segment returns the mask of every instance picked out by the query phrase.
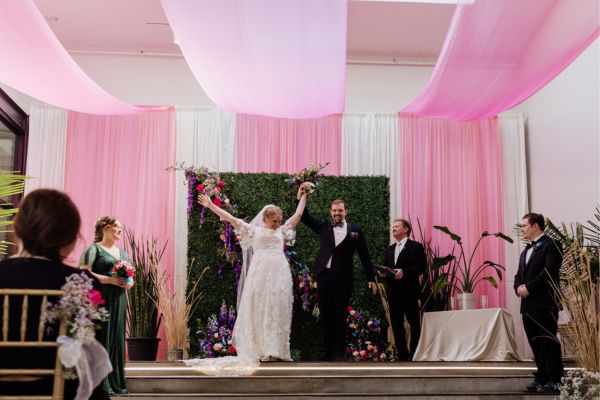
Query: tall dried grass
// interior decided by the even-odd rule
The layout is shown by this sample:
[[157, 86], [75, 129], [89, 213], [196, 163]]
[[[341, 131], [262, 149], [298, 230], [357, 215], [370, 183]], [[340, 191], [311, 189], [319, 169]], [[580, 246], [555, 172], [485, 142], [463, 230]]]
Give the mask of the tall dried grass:
[[188, 356], [189, 342], [189, 331], [188, 322], [190, 317], [201, 298], [201, 294], [196, 291], [197, 286], [204, 274], [208, 269], [208, 267], [203, 270], [198, 279], [186, 295], [184, 288], [175, 292], [168, 275], [164, 269], [159, 270], [159, 274], [156, 304], [161, 314], [168, 348], [170, 350], [178, 350], [180, 349], [184, 351], [184, 358]]
[[573, 240], [565, 250], [563, 254], [562, 272], [560, 284], [553, 283], [553, 288], [558, 300], [570, 317], [570, 321], [566, 324], [560, 326], [560, 331], [563, 338], [563, 343], [572, 348], [577, 363], [580, 367], [590, 371], [598, 372], [600, 368], [600, 308], [598, 304], [598, 283], [592, 274], [591, 261], [594, 256], [588, 247], [582, 246], [582, 240]]

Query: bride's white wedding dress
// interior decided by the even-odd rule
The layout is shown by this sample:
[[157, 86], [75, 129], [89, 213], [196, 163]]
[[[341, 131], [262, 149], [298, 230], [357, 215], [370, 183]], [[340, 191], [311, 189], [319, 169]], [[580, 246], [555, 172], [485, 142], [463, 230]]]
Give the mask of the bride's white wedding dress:
[[289, 264], [284, 253], [284, 243], [293, 244], [295, 237], [295, 230], [285, 224], [275, 230], [259, 226], [254, 226], [239, 220], [238, 236], [243, 249], [252, 249], [252, 254], [240, 299], [233, 334], [233, 343], [236, 348], [238, 356], [207, 359], [194, 359], [185, 361], [186, 365], [192, 366], [204, 373], [214, 375], [249, 375], [258, 368], [260, 358], [269, 356], [290, 362], [290, 336], [293, 301], [293, 282]]

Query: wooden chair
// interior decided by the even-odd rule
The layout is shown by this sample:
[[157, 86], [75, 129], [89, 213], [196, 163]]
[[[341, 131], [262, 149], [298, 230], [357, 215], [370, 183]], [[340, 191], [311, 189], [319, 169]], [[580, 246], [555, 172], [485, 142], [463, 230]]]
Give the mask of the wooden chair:
[[[54, 364], [54, 369], [25, 368], [13, 369], [0, 369], [0, 379], [10, 381], [25, 380], [38, 377], [53, 376], [52, 395], [21, 396], [17, 395], [8, 396], [0, 394], [0, 400], [62, 400], [64, 395], [64, 378], [63, 367], [58, 356], [58, 348], [60, 344], [53, 340], [44, 339], [46, 312], [49, 297], [61, 296], [63, 292], [59, 290], [27, 289], [0, 289], [0, 299], [3, 299], [0, 341], [0, 348], [24, 348], [31, 349], [56, 348], [56, 358]], [[17, 340], [9, 340], [10, 312], [10, 300], [22, 299], [19, 330]], [[30, 297], [41, 297], [39, 316], [37, 323], [37, 332], [32, 333], [38, 338], [31, 341], [32, 332], [27, 333], [28, 319], [32, 314], [37, 316], [36, 310], [30, 310]], [[62, 320], [59, 326], [58, 335], [66, 335], [66, 321]]]

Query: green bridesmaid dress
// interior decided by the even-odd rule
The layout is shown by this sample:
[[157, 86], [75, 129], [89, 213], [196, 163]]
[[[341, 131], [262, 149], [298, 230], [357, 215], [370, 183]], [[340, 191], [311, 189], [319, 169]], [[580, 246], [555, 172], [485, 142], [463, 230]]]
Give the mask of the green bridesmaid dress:
[[[126, 290], [118, 286], [110, 284], [102, 284], [102, 296], [106, 303], [103, 305], [108, 311], [110, 315], [109, 320], [101, 325], [101, 329], [96, 332], [96, 338], [107, 350], [113, 370], [102, 382], [102, 386], [107, 395], [127, 394], [125, 375], [125, 341], [127, 306]], [[91, 266], [93, 272], [99, 275], [111, 276], [110, 270], [118, 260], [96, 243], [87, 248], [80, 260], [80, 264]], [[130, 261], [126, 252], [120, 248], [120, 259]]]

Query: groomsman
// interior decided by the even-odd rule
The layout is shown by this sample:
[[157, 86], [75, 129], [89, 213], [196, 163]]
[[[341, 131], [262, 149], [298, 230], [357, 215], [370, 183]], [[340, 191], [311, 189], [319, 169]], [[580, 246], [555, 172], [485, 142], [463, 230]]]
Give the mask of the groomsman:
[[[384, 265], [393, 270], [395, 276], [386, 276], [380, 273], [386, 283], [391, 323], [397, 350], [397, 360], [402, 361], [411, 361], [417, 347], [421, 330], [419, 301], [421, 294], [420, 276], [426, 271], [426, 258], [424, 248], [421, 243], [409, 239], [412, 229], [410, 223], [404, 219], [395, 219], [392, 229], [392, 233], [396, 242], [387, 248]], [[404, 323], [405, 315], [410, 327], [410, 349], [407, 345]]]
[[366, 241], [363, 233], [360, 228], [346, 221], [347, 206], [343, 200], [335, 200], [331, 203], [330, 210], [331, 220], [319, 221], [312, 217], [306, 208], [300, 220], [320, 237], [320, 245], [311, 271], [316, 275], [317, 285], [318, 304], [320, 312], [320, 322], [324, 348], [323, 361], [343, 361], [346, 336], [346, 324], [348, 313], [348, 304], [352, 292], [353, 280], [353, 254], [357, 252], [368, 280], [368, 287], [376, 294], [377, 288], [371, 260], [368, 253]]
[[560, 243], [544, 235], [545, 223], [543, 215], [530, 212], [523, 217], [521, 232], [524, 239], [530, 242], [520, 256], [518, 271], [514, 280], [514, 288], [517, 296], [521, 298], [521, 305], [520, 310], [526, 335], [533, 352], [537, 370], [534, 376], [534, 381], [527, 386], [527, 392], [540, 392], [559, 393], [558, 387], [563, 373], [561, 346], [556, 336], [558, 327], [557, 323], [559, 308], [551, 281], [558, 285], [559, 273], [562, 262], [562, 253]]

